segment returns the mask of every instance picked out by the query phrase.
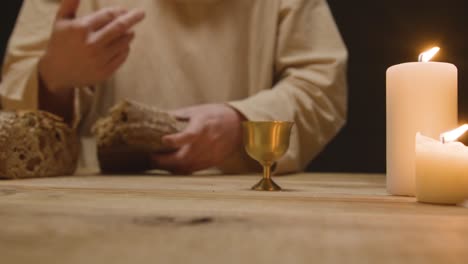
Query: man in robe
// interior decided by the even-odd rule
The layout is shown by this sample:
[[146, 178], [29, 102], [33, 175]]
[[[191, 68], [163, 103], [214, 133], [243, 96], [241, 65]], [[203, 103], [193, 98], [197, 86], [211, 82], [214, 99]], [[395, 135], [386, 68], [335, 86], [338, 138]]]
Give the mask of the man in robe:
[[250, 171], [252, 162], [243, 150], [242, 144], [241, 121], [279, 120], [295, 122], [289, 150], [276, 166], [277, 174], [303, 170], [345, 124], [347, 98], [345, 77], [347, 52], [325, 0], [85, 0], [36, 0], [24, 2], [15, 28], [9, 43], [3, 67], [3, 78], [0, 88], [1, 103], [4, 109], [41, 109], [57, 114], [75, 126], [83, 138], [89, 137], [92, 124], [120, 99], [129, 99], [170, 111], [175, 115], [190, 120], [187, 128], [179, 133], [164, 136], [163, 143], [177, 150], [170, 153], [152, 155], [155, 167], [177, 173], [189, 173], [215, 167], [226, 173]]

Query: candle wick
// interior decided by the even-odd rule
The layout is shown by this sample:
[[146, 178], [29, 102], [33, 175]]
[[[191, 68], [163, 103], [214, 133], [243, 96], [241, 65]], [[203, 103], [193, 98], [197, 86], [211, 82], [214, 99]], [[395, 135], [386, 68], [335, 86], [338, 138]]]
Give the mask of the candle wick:
[[432, 49], [422, 53], [419, 55], [418, 60], [420, 62], [428, 62], [439, 52], [440, 48], [438, 47], [437, 47], [432, 48]]

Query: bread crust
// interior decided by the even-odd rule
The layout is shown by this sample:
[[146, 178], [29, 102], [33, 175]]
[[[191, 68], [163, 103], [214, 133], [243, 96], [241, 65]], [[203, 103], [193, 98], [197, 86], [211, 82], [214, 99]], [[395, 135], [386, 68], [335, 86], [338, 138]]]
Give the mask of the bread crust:
[[120, 102], [110, 109], [108, 115], [98, 120], [93, 127], [92, 130], [97, 142], [99, 164], [103, 173], [116, 173], [135, 172], [148, 170], [152, 168], [150, 157], [150, 153], [160, 153], [173, 151], [174, 150], [164, 145], [161, 140], [164, 135], [180, 132], [186, 127], [187, 120], [179, 120], [169, 114], [154, 107], [147, 106], [130, 100], [125, 100]]
[[69, 175], [73, 174], [76, 170], [79, 152], [79, 142], [75, 131], [63, 122], [61, 118], [47, 112], [39, 111], [24, 111], [10, 112], [0, 111], [0, 178], [15, 179], [24, 178], [47, 177]]

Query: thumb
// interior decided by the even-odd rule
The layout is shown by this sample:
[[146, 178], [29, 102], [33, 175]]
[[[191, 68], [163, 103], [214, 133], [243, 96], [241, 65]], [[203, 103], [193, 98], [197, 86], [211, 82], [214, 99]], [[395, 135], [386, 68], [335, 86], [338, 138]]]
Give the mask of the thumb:
[[76, 17], [76, 15], [80, 2], [80, 0], [62, 0], [61, 3], [59, 10], [57, 14], [57, 18], [62, 19], [72, 19]]

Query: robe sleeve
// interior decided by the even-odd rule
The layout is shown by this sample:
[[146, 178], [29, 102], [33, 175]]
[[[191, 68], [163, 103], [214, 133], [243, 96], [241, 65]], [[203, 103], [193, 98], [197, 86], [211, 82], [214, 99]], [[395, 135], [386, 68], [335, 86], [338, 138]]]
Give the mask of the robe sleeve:
[[266, 90], [240, 101], [230, 102], [230, 105], [243, 114], [248, 120], [259, 121], [276, 120], [291, 121], [295, 122], [288, 152], [277, 164], [276, 173], [285, 173], [303, 170], [307, 165], [326, 145], [337, 133], [345, 123], [347, 111], [347, 90], [346, 73], [347, 51], [325, 0], [283, 0], [280, 9], [274, 72], [276, 80], [272, 89]]

